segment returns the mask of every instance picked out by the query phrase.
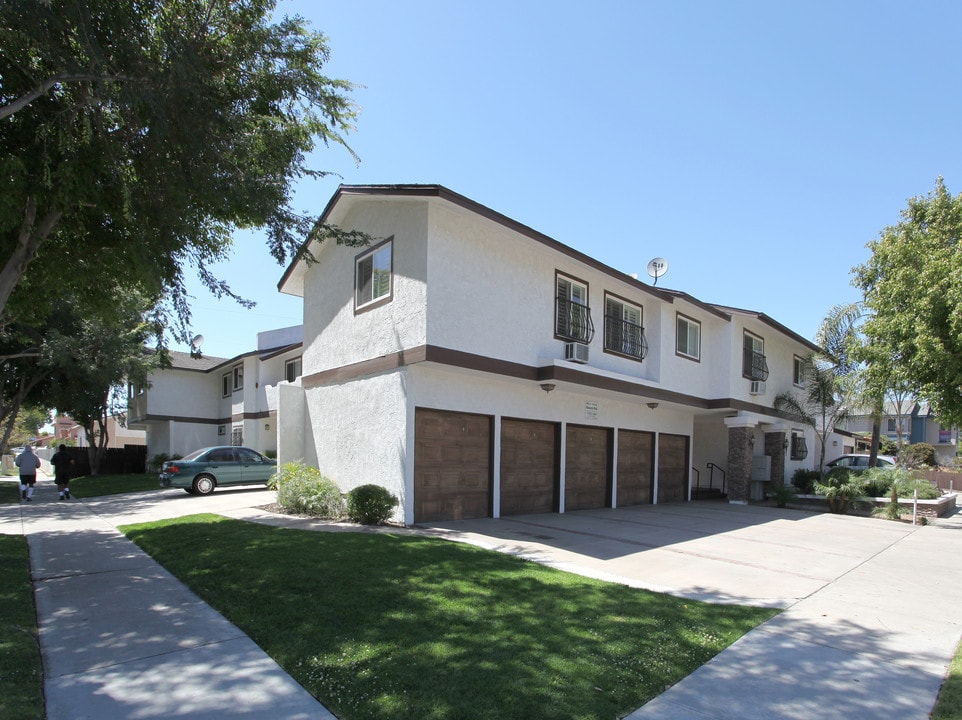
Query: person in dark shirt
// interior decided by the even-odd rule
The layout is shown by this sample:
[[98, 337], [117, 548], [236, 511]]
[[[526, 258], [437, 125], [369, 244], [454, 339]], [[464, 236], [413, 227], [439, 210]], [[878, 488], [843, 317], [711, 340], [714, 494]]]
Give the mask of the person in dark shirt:
[[58, 449], [58, 452], [51, 457], [50, 461], [54, 468], [55, 472], [55, 481], [57, 485], [59, 493], [59, 500], [67, 500], [71, 499], [69, 484], [71, 471], [71, 467], [74, 462], [72, 456], [68, 453], [65, 445], [61, 444]]

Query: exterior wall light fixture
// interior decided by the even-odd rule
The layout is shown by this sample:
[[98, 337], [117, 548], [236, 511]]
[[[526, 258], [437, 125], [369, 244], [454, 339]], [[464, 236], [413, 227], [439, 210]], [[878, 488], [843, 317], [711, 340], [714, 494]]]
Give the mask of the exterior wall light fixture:
[[659, 406], [659, 402], [647, 402], [647, 407], [653, 410], [655, 409]]
[[555, 389], [555, 384], [549, 383], [542, 383], [540, 386], [542, 390], [543, 390], [547, 393], [549, 393]]

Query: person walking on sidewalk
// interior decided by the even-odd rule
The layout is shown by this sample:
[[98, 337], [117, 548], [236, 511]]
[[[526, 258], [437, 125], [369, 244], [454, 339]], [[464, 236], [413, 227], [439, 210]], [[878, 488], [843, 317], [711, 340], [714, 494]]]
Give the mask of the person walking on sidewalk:
[[71, 466], [74, 462], [73, 458], [67, 450], [66, 446], [61, 444], [56, 453], [49, 459], [55, 470], [55, 481], [57, 485], [59, 493], [59, 500], [71, 500], [69, 485], [71, 470]]
[[27, 445], [24, 450], [15, 460], [15, 464], [19, 467], [20, 480], [21, 498], [31, 502], [36, 481], [36, 474], [41, 465], [41, 461], [33, 451], [31, 446]]

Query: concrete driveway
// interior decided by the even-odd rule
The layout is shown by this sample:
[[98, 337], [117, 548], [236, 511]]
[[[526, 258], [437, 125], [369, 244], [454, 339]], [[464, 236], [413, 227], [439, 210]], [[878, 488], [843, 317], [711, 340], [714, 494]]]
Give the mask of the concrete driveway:
[[528, 558], [573, 572], [676, 595], [709, 601], [785, 608], [809, 596], [900, 541], [915, 530], [911, 525], [844, 516], [713, 502], [694, 502], [572, 512], [437, 523], [429, 527], [431, 533]]
[[630, 715], [627, 720], [824, 720], [927, 720], [962, 632], [962, 575], [956, 567], [962, 552], [962, 516], [958, 514], [924, 527], [865, 518], [703, 502], [695, 503], [439, 523], [428, 532], [537, 560], [573, 572], [692, 598], [786, 608], [780, 615], [758, 627], [673, 687]]

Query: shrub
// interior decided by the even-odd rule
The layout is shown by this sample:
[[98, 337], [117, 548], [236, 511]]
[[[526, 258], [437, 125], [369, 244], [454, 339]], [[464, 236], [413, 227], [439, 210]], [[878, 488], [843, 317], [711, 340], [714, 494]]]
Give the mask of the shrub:
[[897, 492], [899, 498], [908, 499], [914, 499], [914, 492], [918, 489], [918, 498], [927, 500], [940, 498], [941, 494], [940, 490], [925, 478], [906, 477], [898, 480], [893, 484], [893, 490]]
[[398, 499], [385, 488], [381, 486], [372, 484], [366, 484], [353, 489], [347, 494], [347, 515], [350, 520], [363, 524], [380, 524], [390, 517], [394, 509], [398, 504]]
[[768, 497], [775, 501], [777, 507], [782, 508], [786, 507], [787, 503], [796, 499], [796, 494], [792, 487], [783, 485], [777, 485], [768, 493]]
[[884, 497], [888, 496], [891, 489], [896, 478], [895, 468], [876, 467], [870, 468], [863, 473], [864, 491], [865, 495], [871, 497]]
[[896, 455], [898, 451], [898, 446], [895, 441], [884, 436], [880, 438], [878, 453], [886, 455]]
[[286, 512], [335, 519], [343, 517], [343, 501], [341, 491], [333, 481], [323, 476], [317, 468], [307, 466], [301, 460], [283, 464], [271, 479], [269, 486], [276, 486], [278, 503]]
[[796, 487], [801, 494], [812, 494], [814, 491], [814, 483], [820, 479], [820, 473], [816, 470], [812, 470], [800, 468], [793, 473], [791, 481], [792, 485]]
[[920, 442], [904, 446], [900, 457], [900, 461], [909, 467], [933, 466], [936, 465], [935, 448], [929, 443]]
[[262, 454], [266, 457], [270, 459], [277, 459], [277, 451], [275, 450], [265, 450]]
[[835, 467], [828, 475], [824, 483], [815, 482], [815, 492], [826, 497], [830, 511], [834, 513], [846, 514], [853, 499], [861, 496], [864, 492], [864, 483], [861, 476], [857, 473], [850, 473], [847, 468]]

